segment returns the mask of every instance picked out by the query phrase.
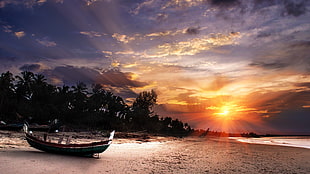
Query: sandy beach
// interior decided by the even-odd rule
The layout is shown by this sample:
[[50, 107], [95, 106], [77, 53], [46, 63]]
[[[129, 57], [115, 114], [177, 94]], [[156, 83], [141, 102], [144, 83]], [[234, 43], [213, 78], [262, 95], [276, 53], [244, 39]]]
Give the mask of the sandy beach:
[[146, 143], [137, 138], [116, 138], [113, 142], [109, 149], [100, 155], [100, 159], [93, 158], [69, 156], [53, 154], [39, 151], [29, 146], [23, 138], [22, 133], [15, 133], [0, 131], [0, 173], [9, 174], [20, 174], [24, 173], [41, 174], [58, 174], [113, 173], [117, 174], [148, 173], [194, 173], [192, 174], [208, 173], [280, 173], [295, 174], [310, 173], [310, 149], [277, 146], [250, 144], [242, 143], [226, 138], [217, 138], [213, 137], [202, 138], [192, 137], [184, 138], [162, 137], [150, 137]]

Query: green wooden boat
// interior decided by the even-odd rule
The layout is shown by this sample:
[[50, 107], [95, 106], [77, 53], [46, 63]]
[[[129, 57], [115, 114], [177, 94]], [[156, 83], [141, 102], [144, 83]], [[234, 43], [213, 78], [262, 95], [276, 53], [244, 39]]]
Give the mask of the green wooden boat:
[[95, 156], [99, 158], [99, 154], [103, 152], [109, 147], [112, 142], [112, 141], [115, 131], [111, 132], [109, 139], [105, 141], [101, 141], [88, 143], [78, 144], [61, 144], [50, 142], [45, 141], [38, 138], [32, 135], [31, 131], [28, 131], [28, 127], [26, 125], [24, 126], [25, 136], [27, 141], [30, 145], [31, 146], [39, 150], [45, 151], [46, 152], [71, 155], [84, 156]]

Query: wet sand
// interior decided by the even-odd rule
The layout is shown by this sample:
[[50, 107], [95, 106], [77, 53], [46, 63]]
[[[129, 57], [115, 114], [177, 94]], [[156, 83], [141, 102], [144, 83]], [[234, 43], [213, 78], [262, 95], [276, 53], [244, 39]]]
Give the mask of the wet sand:
[[1, 134], [0, 147], [0, 173], [11, 174], [22, 174], [26, 173], [39, 174], [59, 174], [106, 173], [124, 174], [141, 173], [161, 173], [176, 173], [174, 174], [187, 173], [197, 174], [204, 173], [284, 173], [296, 173], [300, 174], [305, 173], [310, 173], [310, 150], [301, 148], [275, 146], [265, 145], [247, 144], [234, 141], [227, 138], [213, 138], [215, 137], [199, 138], [191, 137], [187, 138], [153, 137], [147, 140], [150, 142], [141, 142], [141, 139], [134, 138], [120, 139], [115, 139], [113, 143], [104, 153], [100, 154], [100, 159], [60, 155], [42, 152], [28, 146], [27, 142], [20, 136], [23, 134]]

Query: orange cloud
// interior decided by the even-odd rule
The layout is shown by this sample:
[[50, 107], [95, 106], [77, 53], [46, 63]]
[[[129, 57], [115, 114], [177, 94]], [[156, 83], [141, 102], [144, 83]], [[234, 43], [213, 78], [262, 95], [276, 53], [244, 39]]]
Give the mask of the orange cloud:
[[25, 36], [27, 34], [23, 31], [18, 31], [20, 32], [15, 32], [14, 35], [19, 39]]
[[147, 53], [146, 53], [148, 57], [157, 57], [176, 56], [188, 56], [197, 54], [203, 51], [211, 50], [211, 49], [216, 47], [218, 46], [229, 45], [233, 45], [238, 43], [234, 40], [240, 36], [240, 34], [230, 34], [226, 35], [219, 33], [215, 34], [211, 34], [206, 36], [194, 38], [187, 41], [183, 41], [172, 43], [167, 43], [159, 45], [155, 48], [150, 50], [147, 50]]
[[135, 40], [135, 37], [131, 37], [123, 34], [115, 33], [111, 36], [120, 42], [127, 44], [128, 43], [131, 41]]

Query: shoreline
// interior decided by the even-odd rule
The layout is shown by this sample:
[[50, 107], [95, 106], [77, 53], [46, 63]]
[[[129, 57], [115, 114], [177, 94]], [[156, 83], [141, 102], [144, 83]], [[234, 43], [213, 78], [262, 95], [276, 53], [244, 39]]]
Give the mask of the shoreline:
[[292, 147], [299, 148], [310, 149], [310, 136], [291, 136], [287, 137], [285, 136], [281, 136], [277, 137], [276, 136], [272, 137], [264, 137], [256, 138], [238, 137], [230, 137], [231, 140], [234, 140], [241, 143], [256, 144], [268, 145], [277, 146]]
[[[195, 139], [203, 141], [209, 139], [220, 141], [220, 139], [229, 139], [230, 141], [234, 141], [238, 143], [242, 143], [262, 145], [280, 146], [310, 149], [310, 136], [283, 136], [261, 137], [257, 138], [253, 137], [234, 137], [236, 136], [231, 137], [223, 136], [224, 137], [208, 135], [203, 137], [194, 136], [180, 137], [167, 136], [156, 134], [150, 134], [143, 132], [116, 132], [113, 140], [113, 144], [120, 144], [129, 142], [132, 143], [160, 142], [175, 140], [190, 139]], [[7, 147], [21, 147], [25, 146], [25, 147], [29, 146], [24, 137], [24, 133], [21, 131], [14, 131], [0, 130], [0, 149]], [[84, 143], [95, 141], [103, 140], [108, 138], [109, 133], [88, 132], [84, 131], [82, 132], [70, 132], [52, 133], [53, 138], [57, 138], [61, 136], [70, 136], [76, 139], [73, 143], [79, 143], [86, 142]], [[301, 146], [294, 144], [290, 144], [286, 142], [278, 143], [272, 143], [270, 139], [282, 139], [288, 137], [290, 139], [296, 137], [300, 139], [306, 138], [307, 144], [303, 146], [302, 144]], [[44, 132], [36, 132], [36, 134], [43, 137]]]

